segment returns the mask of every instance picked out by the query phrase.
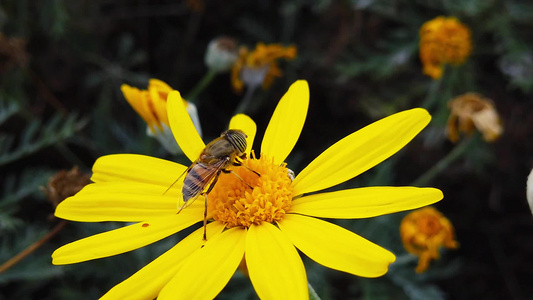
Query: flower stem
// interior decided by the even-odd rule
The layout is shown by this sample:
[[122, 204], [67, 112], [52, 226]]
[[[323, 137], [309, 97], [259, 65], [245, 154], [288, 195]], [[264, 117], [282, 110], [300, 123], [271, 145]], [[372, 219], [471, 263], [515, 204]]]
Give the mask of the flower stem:
[[249, 85], [244, 96], [240, 103], [236, 109], [233, 115], [244, 113], [249, 107], [252, 101], [253, 97], [252, 97], [254, 92], [258, 86], [259, 85]]
[[59, 223], [49, 232], [42, 238], [25, 249], [7, 261], [0, 266], [0, 274], [7, 270], [19, 262], [37, 249], [62, 230], [67, 223], [67, 221], [63, 220]]
[[308, 282], [309, 295], [309, 299], [312, 300], [321, 300], [320, 298], [310, 283]]
[[435, 80], [434, 79], [431, 83], [426, 97], [421, 106], [422, 107], [429, 110], [434, 106], [438, 99], [439, 93], [440, 87], [441, 89], [442, 78], [439, 79]]
[[463, 155], [470, 147], [475, 137], [469, 137], [464, 139], [451, 151], [431, 168], [423, 174], [416, 180], [410, 185], [415, 186], [422, 186], [426, 185], [453, 162]]
[[195, 103], [196, 102], [196, 98], [210, 83], [218, 73], [218, 72], [213, 69], [209, 69], [209, 70], [195, 86], [191, 92], [185, 97], [185, 100]]

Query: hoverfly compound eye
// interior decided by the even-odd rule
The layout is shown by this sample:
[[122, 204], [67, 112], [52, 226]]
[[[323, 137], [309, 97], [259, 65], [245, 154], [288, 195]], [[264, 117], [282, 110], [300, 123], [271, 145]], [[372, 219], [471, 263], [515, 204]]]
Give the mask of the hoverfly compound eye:
[[246, 135], [243, 131], [239, 130], [229, 130], [225, 132], [226, 139], [227, 138], [234, 147], [242, 153], [246, 152], [247, 143], [246, 139]]

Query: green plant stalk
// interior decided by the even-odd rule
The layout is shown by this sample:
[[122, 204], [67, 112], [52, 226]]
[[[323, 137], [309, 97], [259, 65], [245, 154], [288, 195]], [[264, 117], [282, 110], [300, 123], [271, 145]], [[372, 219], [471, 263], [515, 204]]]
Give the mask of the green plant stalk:
[[423, 174], [410, 185], [414, 186], [422, 186], [426, 185], [430, 182], [453, 162], [462, 156], [470, 147], [475, 137], [473, 136], [462, 140], [458, 145], [444, 157], [431, 168]]
[[252, 85], [254, 86], [248, 86], [248, 87], [241, 101], [236, 109], [233, 114], [234, 116], [238, 114], [246, 112], [250, 106], [250, 105], [252, 101], [254, 92], [258, 86], [256, 85]]
[[309, 295], [309, 299], [312, 300], [321, 300], [321, 299], [316, 292], [310, 283], [308, 282]]
[[194, 103], [196, 102], [196, 98], [211, 82], [218, 73], [218, 72], [213, 69], [209, 69], [209, 70], [195, 86], [192, 90], [184, 99], [188, 101]]
[[442, 77], [440, 78], [432, 81], [429, 88], [427, 95], [423, 103], [422, 102], [422, 107], [429, 110], [434, 106], [438, 99], [439, 91], [441, 87], [442, 81]]

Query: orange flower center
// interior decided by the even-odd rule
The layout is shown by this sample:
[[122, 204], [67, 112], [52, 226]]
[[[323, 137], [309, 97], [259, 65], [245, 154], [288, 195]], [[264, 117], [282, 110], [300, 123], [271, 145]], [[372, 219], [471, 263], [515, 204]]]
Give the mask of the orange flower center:
[[[221, 174], [215, 186], [208, 196], [208, 210], [214, 219], [224, 223], [229, 228], [237, 226], [242, 226], [246, 227], [263, 222], [273, 223], [282, 219], [291, 206], [293, 193], [292, 180], [286, 164], [276, 165], [270, 160], [263, 157], [257, 160], [252, 152], [252, 158], [243, 161], [243, 166], [233, 167], [231, 171], [236, 174]], [[260, 176], [253, 172], [258, 172]]]

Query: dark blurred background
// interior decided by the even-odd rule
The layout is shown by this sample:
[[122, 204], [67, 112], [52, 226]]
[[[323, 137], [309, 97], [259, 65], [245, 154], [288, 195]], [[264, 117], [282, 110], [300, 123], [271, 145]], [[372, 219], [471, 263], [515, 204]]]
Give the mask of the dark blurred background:
[[[42, 189], [56, 172], [77, 166], [87, 174], [97, 157], [113, 153], [140, 153], [186, 163], [185, 157], [169, 155], [156, 141], [146, 135], [146, 124], [125, 101], [119, 86], [124, 83], [145, 89], [149, 78], [158, 78], [186, 95], [207, 72], [204, 56], [208, 42], [223, 34], [252, 49], [259, 42], [297, 46], [297, 59], [280, 63], [284, 74], [268, 89], [254, 93], [262, 107], [248, 113], [256, 121], [260, 138], [279, 99], [295, 79], [307, 79], [312, 97], [304, 130], [287, 163], [296, 173], [337, 140], [384, 116], [412, 107], [425, 107], [434, 117], [429, 126], [402, 151], [368, 172], [336, 188], [376, 185], [409, 185], [457, 147], [445, 138], [449, 99], [467, 92], [477, 92], [492, 100], [503, 122], [504, 131], [500, 139], [490, 145], [476, 135], [465, 150], [425, 185], [441, 189], [446, 197], [434, 206], [452, 221], [461, 248], [446, 252], [423, 274], [415, 274], [416, 258], [402, 249], [398, 227], [402, 214], [363, 220], [339, 221], [343, 226], [393, 251], [399, 258], [386, 276], [378, 279], [360, 278], [322, 267], [304, 257], [309, 280], [322, 299], [533, 299], [533, 220], [525, 196], [526, 177], [533, 166], [533, 2], [524, 0], [420, 1], [397, 0], [295, 1], [117, 1], [3, 0], [0, 5], [1, 56], [0, 68], [0, 264], [43, 237], [60, 221], [52, 218], [54, 209]], [[0, 299], [95, 299], [162, 253], [186, 232], [124, 255], [67, 266], [51, 266], [51, 253], [61, 245], [123, 224], [70, 223], [17, 265], [0, 274]], [[473, 52], [464, 65], [448, 68], [438, 82], [423, 74], [419, 56], [419, 28], [427, 21], [441, 15], [456, 17], [471, 29]], [[223, 131], [243, 96], [232, 91], [229, 73], [219, 74], [196, 100], [206, 142]], [[223, 299], [256, 299], [250, 280], [237, 273], [218, 298]]]

